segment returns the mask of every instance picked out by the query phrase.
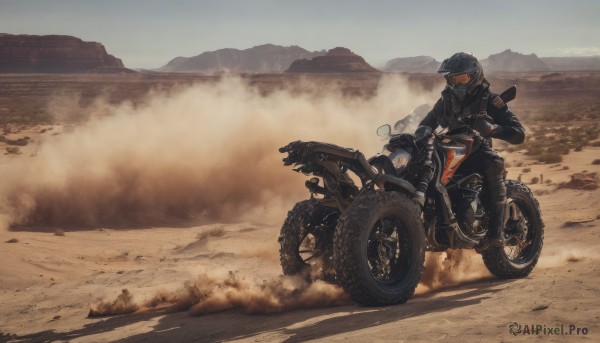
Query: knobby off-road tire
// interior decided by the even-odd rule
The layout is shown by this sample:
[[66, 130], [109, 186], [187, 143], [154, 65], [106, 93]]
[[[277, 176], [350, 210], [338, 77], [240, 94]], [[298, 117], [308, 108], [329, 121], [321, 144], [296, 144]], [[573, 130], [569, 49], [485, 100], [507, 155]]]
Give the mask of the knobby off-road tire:
[[[418, 205], [407, 194], [396, 192], [373, 191], [357, 197], [351, 205], [342, 214], [338, 223], [334, 237], [334, 265], [340, 284], [353, 301], [366, 306], [381, 306], [402, 303], [406, 302], [413, 294], [420, 279], [423, 268], [425, 253], [425, 237]], [[384, 220], [395, 223], [394, 232], [399, 232], [398, 237], [400, 252], [393, 273], [392, 280], [378, 280], [374, 273], [370, 259], [373, 241], [372, 230], [378, 230]]]
[[527, 220], [527, 239], [532, 243], [528, 246], [513, 259], [509, 258], [505, 247], [489, 248], [482, 252], [483, 261], [490, 272], [499, 278], [505, 279], [525, 277], [530, 274], [537, 263], [543, 246], [544, 230], [544, 226], [538, 201], [526, 185], [518, 181], [510, 180], [507, 183], [507, 196], [513, 200]]
[[[306, 271], [311, 266], [305, 262], [300, 254], [302, 239], [307, 236], [310, 223], [320, 222], [322, 220], [321, 216], [327, 213], [331, 213], [331, 210], [326, 209], [322, 206], [318, 205], [318, 201], [314, 199], [311, 199], [298, 202], [288, 214], [281, 229], [279, 238], [280, 248], [280, 261], [284, 275], [295, 275]], [[324, 252], [320, 255], [323, 271], [317, 278], [330, 282], [335, 283], [336, 277], [333, 269], [332, 242]], [[315, 237], [315, 239], [322, 239], [322, 237]], [[333, 235], [333, 226], [330, 231]], [[327, 239], [331, 242], [331, 237]]]

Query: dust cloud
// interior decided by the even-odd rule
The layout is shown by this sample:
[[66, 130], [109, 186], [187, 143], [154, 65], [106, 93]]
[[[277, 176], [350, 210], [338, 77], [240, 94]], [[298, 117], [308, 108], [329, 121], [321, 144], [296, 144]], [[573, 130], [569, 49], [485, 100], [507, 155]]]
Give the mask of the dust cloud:
[[121, 294], [113, 301], [102, 301], [92, 306], [91, 307], [88, 314], [88, 317], [95, 317], [113, 315], [133, 313], [139, 309], [139, 306], [133, 301], [133, 297], [127, 289], [123, 289]]
[[349, 303], [349, 299], [340, 287], [319, 280], [313, 281], [310, 271], [293, 276], [281, 276], [277, 279], [260, 281], [240, 276], [238, 273], [230, 272], [227, 277], [219, 277], [214, 275], [202, 274], [193, 282], [187, 281], [181, 289], [176, 291], [160, 290], [151, 297], [138, 305], [129, 298], [128, 306], [123, 306], [124, 293], [120, 295], [113, 301], [103, 301], [90, 307], [90, 315], [98, 316], [130, 313], [138, 310], [142, 312], [159, 310], [186, 311], [193, 315], [202, 315], [231, 310], [240, 310], [248, 314], [261, 314], [278, 313], [300, 308], [328, 307], [341, 305]]
[[557, 247], [559, 248], [548, 249], [543, 252], [538, 264], [538, 268], [547, 269], [563, 266], [568, 264], [582, 261], [586, 259], [596, 259], [600, 256], [595, 249], [584, 247], [586, 248], [578, 247]]
[[86, 120], [70, 130], [64, 130], [60, 135], [44, 137], [34, 156], [15, 159], [0, 165], [0, 226], [7, 228], [22, 225], [46, 227], [59, 226], [88, 226], [179, 225], [214, 220], [226, 221], [255, 220], [278, 223], [292, 204], [307, 195], [303, 185], [304, 177], [283, 166], [278, 148], [294, 140], [320, 140], [358, 149], [369, 155], [379, 152], [383, 143], [374, 133], [379, 124], [396, 122], [420, 104], [433, 102], [438, 94], [411, 89], [406, 80], [399, 76], [386, 76], [381, 79], [376, 95], [368, 98], [343, 96], [337, 87], [319, 86], [304, 80], [303, 92], [280, 89], [265, 95], [239, 78], [227, 77], [218, 82], [200, 84], [168, 92], [154, 91], [143, 104], [124, 103], [114, 106], [100, 98], [84, 108], [78, 108], [77, 101], [53, 102], [51, 108], [60, 116], [72, 117], [80, 113]]
[[[202, 315], [231, 310], [240, 310], [248, 314], [263, 314], [284, 312], [300, 308], [327, 307], [349, 304], [350, 300], [341, 287], [317, 279], [322, 272], [318, 264], [298, 275], [286, 276], [265, 280], [258, 280], [243, 276], [238, 272], [229, 271], [226, 275], [219, 275], [217, 271], [200, 274], [195, 281], [188, 281], [178, 290], [159, 290], [149, 298], [138, 303], [133, 300], [131, 295], [125, 290], [114, 300], [105, 300], [91, 306], [90, 313], [97, 316], [161, 310], [186, 311], [193, 315]], [[492, 276], [483, 264], [476, 252], [469, 250], [451, 250], [444, 252], [427, 254], [424, 271], [416, 291], [416, 295], [422, 295], [467, 282], [490, 279]]]
[[[493, 278], [492, 274], [487, 270], [480, 256], [473, 250], [448, 250], [444, 252], [434, 253], [427, 253], [422, 276], [416, 291], [417, 294], [424, 294], [440, 290], [444, 288], [462, 284], [466, 282], [471, 282]], [[562, 247], [544, 251], [537, 265], [537, 269], [548, 269], [582, 261], [587, 258], [596, 258], [600, 255], [594, 250], [588, 248]]]
[[488, 279], [492, 276], [483, 263], [480, 256], [474, 250], [448, 250], [440, 253], [433, 252], [427, 253], [422, 276], [416, 291], [417, 294], [423, 294], [447, 287], [457, 285], [462, 283]]

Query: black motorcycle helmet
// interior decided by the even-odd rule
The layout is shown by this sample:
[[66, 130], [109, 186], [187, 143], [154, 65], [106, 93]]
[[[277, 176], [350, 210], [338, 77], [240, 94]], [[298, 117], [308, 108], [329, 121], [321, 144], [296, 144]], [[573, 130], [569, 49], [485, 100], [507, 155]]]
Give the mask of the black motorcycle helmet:
[[444, 60], [437, 72], [444, 75], [448, 86], [458, 99], [462, 101], [468, 95], [472, 94], [475, 89], [485, 81], [482, 67], [478, 60], [473, 55], [462, 52], [459, 52]]

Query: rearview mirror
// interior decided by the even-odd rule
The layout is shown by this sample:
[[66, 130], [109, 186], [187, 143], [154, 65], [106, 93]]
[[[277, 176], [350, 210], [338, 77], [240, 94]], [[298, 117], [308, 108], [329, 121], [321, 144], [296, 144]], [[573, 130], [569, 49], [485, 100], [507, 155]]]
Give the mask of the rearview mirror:
[[389, 136], [391, 133], [391, 126], [388, 124], [386, 124], [379, 127], [376, 132], [378, 136], [382, 137]]

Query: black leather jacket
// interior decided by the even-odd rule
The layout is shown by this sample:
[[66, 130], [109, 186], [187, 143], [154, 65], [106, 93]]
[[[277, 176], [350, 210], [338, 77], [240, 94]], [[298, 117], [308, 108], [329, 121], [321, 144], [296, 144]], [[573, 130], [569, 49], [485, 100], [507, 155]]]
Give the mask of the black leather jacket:
[[490, 137], [501, 139], [513, 144], [519, 144], [523, 142], [525, 137], [524, 129], [514, 114], [509, 110], [507, 106], [498, 94], [491, 92], [487, 83], [483, 83], [470, 97], [465, 98], [462, 102], [452, 95], [451, 91], [448, 87], [442, 91], [440, 99], [436, 103], [433, 108], [421, 122], [420, 125], [428, 126], [434, 130], [439, 126], [453, 130], [464, 126], [472, 127], [476, 115], [483, 112], [493, 119], [493, 124], [498, 125], [498, 130]]

